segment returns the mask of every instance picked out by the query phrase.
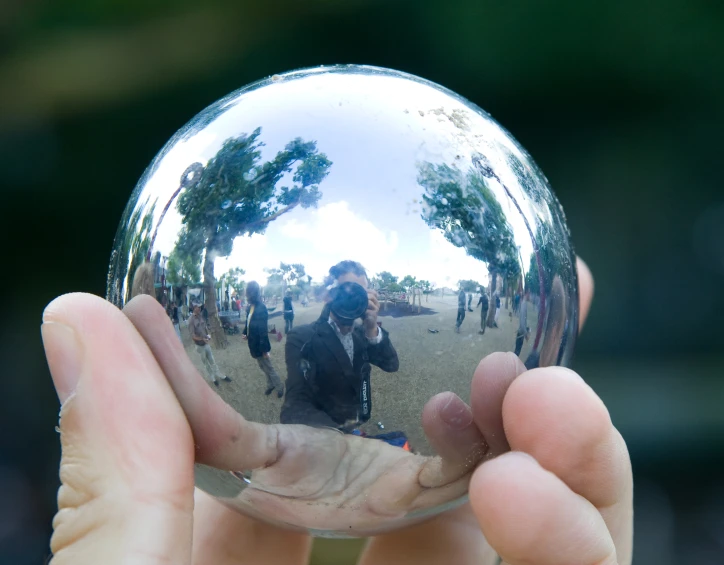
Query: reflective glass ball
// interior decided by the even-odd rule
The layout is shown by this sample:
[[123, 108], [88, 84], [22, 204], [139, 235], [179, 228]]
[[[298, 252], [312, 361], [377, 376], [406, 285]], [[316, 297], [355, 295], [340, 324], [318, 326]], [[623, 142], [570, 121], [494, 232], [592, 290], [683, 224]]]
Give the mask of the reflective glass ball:
[[[199, 447], [196, 485], [228, 506], [268, 522], [322, 536], [363, 536], [406, 526], [465, 502], [471, 470], [486, 456], [485, 445], [472, 450], [463, 461], [443, 461], [436, 452], [435, 418], [423, 418], [423, 410], [442, 393], [469, 402], [473, 374], [481, 359], [493, 352], [515, 352], [528, 368], [569, 363], [579, 325], [575, 260], [563, 212], [546, 179], [523, 148], [485, 112], [447, 89], [408, 74], [372, 67], [340, 66], [290, 72], [249, 85], [208, 107], [179, 131], [158, 154], [134, 190], [118, 229], [108, 277], [108, 299], [121, 308], [139, 294], [151, 294], [159, 304], [142, 297], [148, 309], [167, 309], [157, 329], [172, 336], [166, 351], [181, 363], [180, 375], [167, 375], [193, 425], [205, 429], [203, 443], [214, 429], [219, 437]], [[179, 378], [198, 394], [179, 393]]]

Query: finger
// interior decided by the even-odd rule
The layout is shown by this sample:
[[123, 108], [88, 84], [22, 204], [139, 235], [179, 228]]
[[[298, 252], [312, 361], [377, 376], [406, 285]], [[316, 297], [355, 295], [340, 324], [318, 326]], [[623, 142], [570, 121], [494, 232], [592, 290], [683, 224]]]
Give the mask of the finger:
[[372, 537], [360, 557], [359, 565], [438, 565], [443, 562], [458, 565], [497, 565], [497, 555], [484, 538], [469, 504], [465, 505], [421, 524], [388, 534]]
[[[267, 467], [273, 463], [284, 448], [277, 441], [276, 427], [248, 422], [214, 393], [195, 369], [178, 339], [162, 307], [152, 297], [140, 296], [128, 303], [124, 312], [137, 328], [156, 358], [185, 412], [194, 434], [197, 461], [220, 469], [237, 471]], [[303, 563], [308, 550], [297, 534], [270, 526], [255, 526], [250, 532], [249, 525], [258, 523], [248, 518], [236, 517], [234, 512], [217, 504], [211, 504], [202, 497], [203, 503], [198, 516], [195, 511], [194, 539], [199, 541], [207, 551], [194, 548], [194, 563], [225, 564], [237, 564], [230, 558], [240, 553], [239, 540], [245, 540], [256, 533], [265, 539], [276, 538], [274, 545], [283, 559], [264, 561], [270, 549], [256, 544], [253, 550], [247, 545], [244, 563]], [[229, 524], [228, 537], [219, 535], [220, 524]]]
[[311, 549], [311, 536], [285, 531], [243, 515], [224, 506], [208, 495], [197, 489], [195, 499], [193, 545], [193, 565], [249, 565], [268, 564], [301, 565], [307, 563]]
[[594, 291], [594, 282], [592, 274], [586, 263], [579, 257], [577, 257], [577, 267], [579, 286], [579, 331], [583, 326], [587, 317], [592, 302]]
[[471, 387], [471, 404], [472, 412], [476, 426], [481, 432], [489, 449], [487, 456], [491, 457], [509, 450], [509, 446], [505, 434], [502, 409], [504, 398], [511, 383], [526, 369], [518, 357], [513, 353], [496, 352], [483, 359], [475, 370]]
[[575, 373], [561, 366], [530, 370], [519, 377], [511, 384], [503, 404], [503, 415], [507, 437], [512, 449], [525, 452], [533, 456], [543, 468], [553, 473], [575, 493], [585, 498], [599, 509], [612, 534], [621, 563], [627, 563], [631, 556], [632, 536], [632, 472], [625, 442], [613, 426], [606, 407], [590, 387]]
[[161, 305], [151, 296], [138, 296], [129, 302], [123, 310], [148, 345], [176, 395], [192, 428], [196, 446], [196, 460], [220, 469], [240, 471], [268, 466], [277, 460], [279, 453], [277, 428], [247, 421], [209, 388], [188, 357]]
[[591, 503], [569, 489], [567, 485], [552, 473], [546, 470], [527, 454], [511, 452], [485, 463], [474, 473], [470, 488], [471, 505], [485, 537], [507, 564], [518, 565], [617, 565], [616, 550], [602, 517]]
[[184, 415], [149, 349], [122, 313], [106, 301], [90, 295], [73, 294], [59, 297], [47, 307], [43, 316], [42, 335], [49, 365], [62, 405], [60, 416], [60, 435], [62, 451], [58, 505], [51, 545], [54, 565], [89, 565], [93, 563], [140, 563], [151, 565], [166, 563], [190, 564], [193, 493], [193, 439]]
[[419, 477], [420, 484], [425, 487], [434, 487], [449, 483], [452, 479], [460, 477], [472, 469], [486, 453], [487, 446], [481, 433], [474, 421], [472, 411], [458, 396], [451, 392], [444, 392], [433, 397], [423, 408], [422, 423], [427, 439], [439, 457], [431, 460], [423, 469]]

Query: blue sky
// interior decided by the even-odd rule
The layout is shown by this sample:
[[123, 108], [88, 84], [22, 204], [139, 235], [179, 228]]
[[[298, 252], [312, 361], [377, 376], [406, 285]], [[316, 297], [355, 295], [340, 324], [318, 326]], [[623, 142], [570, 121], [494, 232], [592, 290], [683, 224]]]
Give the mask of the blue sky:
[[[533, 214], [549, 215], [549, 210], [536, 208], [524, 195], [513, 172], [507, 166], [501, 146], [527, 160], [514, 141], [497, 123], [456, 97], [422, 83], [393, 76], [329, 73], [319, 73], [303, 78], [281, 80], [239, 96], [228, 104], [226, 110], [203, 130], [170, 148], [146, 183], [138, 203], [158, 198], [156, 216], [178, 185], [178, 179], [187, 166], [197, 160], [205, 164], [227, 138], [262, 128], [262, 160], [271, 159], [294, 137], [317, 141], [317, 146], [333, 163], [328, 176], [319, 187], [323, 195], [316, 209], [295, 209], [271, 223], [265, 234], [237, 238], [231, 256], [215, 260], [216, 276], [237, 265], [247, 270], [247, 280], [266, 281], [265, 268], [278, 267], [280, 261], [303, 263], [315, 280], [321, 280], [331, 265], [346, 258], [359, 261], [373, 274], [385, 269], [400, 277], [408, 274], [450, 287], [460, 279], [474, 279], [486, 284], [488, 277], [486, 266], [445, 240], [440, 231], [429, 228], [420, 217], [422, 188], [416, 182], [418, 164], [424, 161], [453, 164], [466, 171], [474, 152], [485, 153], [495, 170], [518, 199], [532, 224]], [[507, 213], [526, 268], [533, 247], [520, 215], [495, 181], [490, 187]], [[160, 226], [155, 248], [167, 256], [172, 249], [182, 222], [173, 205]]]

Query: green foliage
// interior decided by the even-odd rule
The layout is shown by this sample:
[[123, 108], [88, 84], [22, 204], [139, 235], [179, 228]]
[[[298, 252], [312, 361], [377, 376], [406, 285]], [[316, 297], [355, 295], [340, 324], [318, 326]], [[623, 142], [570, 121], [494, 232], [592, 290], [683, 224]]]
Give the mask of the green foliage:
[[[560, 276], [565, 288], [573, 284], [573, 268], [570, 248], [562, 242], [556, 240], [553, 235], [551, 226], [545, 223], [538, 223], [536, 233], [536, 241], [540, 255], [545, 294], [550, 294], [554, 275]], [[525, 277], [525, 285], [534, 295], [540, 295], [540, 283], [539, 270], [535, 253], [531, 253], [530, 264]]]
[[166, 278], [171, 285], [178, 287], [191, 286], [200, 283], [201, 279], [201, 258], [199, 254], [190, 254], [184, 253], [176, 247], [169, 257], [166, 266]]
[[420, 280], [417, 284], [420, 289], [426, 294], [433, 292], [434, 288], [434, 287], [430, 281], [424, 280]]
[[408, 291], [417, 285], [417, 279], [410, 275], [406, 275], [398, 284], [407, 291]]
[[[227, 139], [218, 152], [208, 163], [197, 182], [183, 191], [178, 198], [177, 208], [182, 217], [184, 230], [177, 244], [191, 253], [206, 249], [208, 259], [230, 254], [235, 237], [263, 232], [270, 222], [297, 206], [314, 207], [321, 196], [317, 186], [327, 175], [332, 162], [323, 154], [318, 152], [314, 141], [306, 142], [299, 138], [292, 141], [270, 161], [260, 163], [262, 143], [259, 139], [261, 127], [250, 134]], [[291, 179], [294, 183], [291, 187], [279, 186], [283, 176], [293, 171], [294, 165], [298, 165]]]
[[461, 288], [466, 292], [477, 292], [482, 285], [476, 281], [472, 280], [458, 280], [458, 289]]
[[[197, 179], [181, 191], [176, 204], [183, 226], [176, 244], [176, 249], [180, 254], [195, 257], [205, 256], [202, 271], [212, 339], [217, 347], [224, 348], [228, 343], [216, 314], [216, 306], [213, 297], [217, 286], [214, 271], [214, 262], [217, 257], [230, 255], [236, 237], [264, 232], [269, 223], [298, 206], [305, 208], [315, 206], [321, 197], [318, 185], [327, 175], [332, 163], [324, 154], [318, 152], [315, 141], [304, 141], [300, 137], [291, 141], [269, 161], [261, 163], [261, 127], [250, 133], [227, 139], [215, 156], [211, 158]], [[292, 173], [292, 186], [281, 186], [281, 181], [288, 173]]]
[[422, 217], [430, 226], [442, 230], [446, 239], [458, 247], [464, 248], [469, 255], [485, 263], [490, 273], [500, 273], [514, 276], [520, 272], [517, 257], [518, 251], [514, 241], [513, 232], [498, 201], [486, 184], [486, 180], [479, 171], [472, 170], [465, 174], [456, 167], [452, 167], [446, 164], [436, 165], [425, 161], [419, 166], [418, 181], [425, 191], [422, 198], [425, 204]]
[[312, 277], [308, 275], [305, 275], [296, 280], [296, 284], [294, 285], [293, 290], [296, 296], [298, 296], [301, 294], [308, 295], [312, 287]]
[[307, 276], [305, 270], [304, 264], [288, 264], [281, 262], [279, 270], [281, 271], [284, 281], [288, 284], [293, 284]]
[[373, 279], [378, 285], [382, 289], [386, 289], [392, 285], [397, 285], [398, 277], [393, 275], [387, 271], [382, 271]]
[[392, 292], [392, 293], [405, 291], [405, 287], [398, 282], [398, 277], [393, 275], [389, 271], [384, 271], [377, 274], [378, 275], [371, 280], [373, 287], [383, 292]]
[[287, 288], [301, 282], [302, 286], [309, 285], [311, 278], [306, 275], [304, 264], [288, 264], [281, 262], [279, 268], [269, 269], [264, 269], [269, 275], [265, 289], [265, 295], [269, 296], [285, 294]]
[[218, 280], [228, 287], [231, 287], [235, 293], [240, 294], [244, 292], [246, 284], [242, 277], [245, 275], [245, 270], [239, 267], [231, 269], [222, 275]]

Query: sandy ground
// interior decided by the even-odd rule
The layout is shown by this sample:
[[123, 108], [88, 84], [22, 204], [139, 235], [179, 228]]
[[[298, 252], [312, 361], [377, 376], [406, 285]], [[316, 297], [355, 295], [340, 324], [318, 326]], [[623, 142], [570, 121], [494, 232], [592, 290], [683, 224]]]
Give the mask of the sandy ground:
[[[362, 428], [370, 434], [381, 433], [376, 422], [382, 422], [386, 431], [404, 431], [415, 449], [422, 453], [430, 453], [420, 422], [422, 407], [434, 394], [452, 390], [468, 403], [473, 372], [481, 359], [493, 351], [514, 351], [518, 317], [502, 306], [498, 321], [499, 328], [486, 328], [486, 333], [480, 336], [480, 308], [467, 313], [459, 334], [454, 331], [457, 312], [457, 296], [423, 298], [423, 314], [409, 313], [392, 308], [382, 310], [379, 320], [388, 332], [399, 356], [400, 367], [397, 373], [388, 373], [373, 367], [372, 378], [372, 419]], [[266, 378], [254, 359], [250, 356], [247, 344], [239, 335], [228, 336], [230, 344], [227, 349], [213, 351], [220, 370], [231, 378], [232, 382], [221, 382], [218, 391], [225, 401], [250, 420], [267, 423], [278, 423], [282, 400], [275, 395], [265, 396]], [[311, 303], [307, 308], [295, 303], [295, 326], [313, 322], [320, 314], [322, 303]], [[284, 356], [285, 339], [278, 343], [270, 334], [272, 363], [284, 382], [286, 375]], [[203, 366], [186, 326], [182, 324], [182, 338], [192, 361], [203, 376]], [[284, 322], [278, 309], [270, 314], [269, 324], [283, 331]], [[533, 304], [528, 304], [528, 324], [533, 334], [537, 321], [537, 313]], [[521, 356], [524, 360], [532, 347], [532, 338], [523, 345]], [[437, 329], [440, 333], [431, 333], [428, 329]]]

